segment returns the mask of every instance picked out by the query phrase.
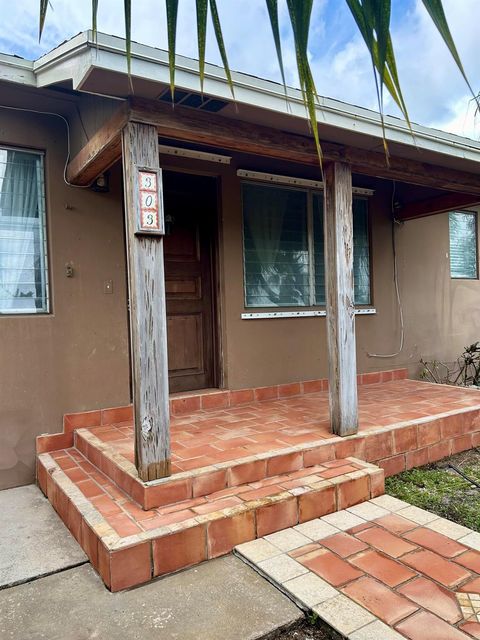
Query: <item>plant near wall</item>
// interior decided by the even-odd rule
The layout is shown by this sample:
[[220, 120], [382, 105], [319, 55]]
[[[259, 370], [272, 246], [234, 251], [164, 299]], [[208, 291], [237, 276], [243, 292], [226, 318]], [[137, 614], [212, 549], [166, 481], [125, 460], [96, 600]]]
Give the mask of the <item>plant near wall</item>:
[[[384, 96], [385, 90], [391, 96], [410, 127], [410, 122], [399, 79], [390, 27], [392, 0], [345, 0], [364, 41], [370, 55], [383, 131], [386, 157], [388, 163], [388, 149], [385, 137], [384, 122]], [[321, 146], [317, 127], [316, 106], [318, 96], [308, 56], [310, 28], [313, 0], [285, 0], [294, 41], [298, 76], [303, 99], [308, 115], [319, 156], [321, 162]], [[204, 81], [207, 25], [208, 15], [210, 11], [215, 36], [225, 71], [226, 77], [234, 98], [234, 88], [216, 0], [196, 0], [196, 14], [200, 83], [202, 91]], [[435, 26], [443, 39], [468, 87], [475, 97], [466, 75], [448, 25], [441, 0], [421, 0]], [[180, 0], [164, 0], [166, 9], [170, 81], [172, 98], [175, 85], [175, 60], [178, 10]], [[265, 0], [286, 97], [287, 93], [280, 32], [278, 0]], [[135, 0], [122, 0], [125, 22], [126, 52], [128, 71], [131, 67], [131, 45], [132, 5]], [[39, 37], [41, 38], [49, 7], [55, 0], [39, 0]], [[92, 0], [92, 30], [96, 34], [99, 0]]]
[[421, 359], [420, 362], [423, 368], [420, 377], [426, 381], [442, 384], [447, 384], [461, 386], [471, 386], [480, 387], [480, 342], [476, 342], [464, 348], [464, 352], [458, 357], [454, 363], [446, 363], [438, 360], [428, 361]]

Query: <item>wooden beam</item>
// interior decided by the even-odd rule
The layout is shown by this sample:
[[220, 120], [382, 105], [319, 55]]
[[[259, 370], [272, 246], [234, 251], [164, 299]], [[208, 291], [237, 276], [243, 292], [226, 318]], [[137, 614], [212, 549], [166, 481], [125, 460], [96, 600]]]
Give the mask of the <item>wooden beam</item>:
[[455, 210], [476, 206], [480, 204], [480, 196], [461, 193], [448, 193], [443, 195], [420, 201], [411, 202], [401, 207], [395, 216], [401, 220], [407, 220], [419, 218]]
[[332, 163], [326, 166], [324, 176], [324, 213], [327, 334], [329, 368], [329, 393], [330, 415], [333, 433], [342, 436], [352, 435], [358, 431], [358, 413], [354, 300], [353, 253], [353, 221], [351, 171], [346, 163]]
[[[155, 124], [160, 137], [187, 142], [310, 165], [318, 166], [318, 158], [312, 136], [305, 136], [284, 132], [278, 129], [257, 125], [215, 114], [211, 114], [179, 106], [173, 107], [140, 98], [131, 98], [130, 120]], [[431, 164], [392, 156], [388, 167], [384, 153], [326, 142], [322, 146], [325, 162], [331, 161], [348, 163], [351, 167], [352, 172], [425, 186], [480, 195], [480, 180], [478, 174], [446, 168]]]
[[72, 184], [80, 186], [88, 186], [101, 174], [121, 158], [122, 152], [121, 131], [128, 121], [128, 105], [125, 101], [109, 120], [95, 133], [80, 151], [68, 164], [66, 174], [67, 180]]
[[[73, 184], [85, 186], [92, 183], [95, 178], [121, 157], [120, 131], [127, 121], [131, 121], [156, 125], [159, 136], [168, 139], [272, 158], [318, 167], [318, 159], [312, 136], [288, 133], [274, 128], [249, 123], [215, 114], [211, 114], [179, 106], [173, 107], [149, 100], [133, 98], [123, 104], [118, 111], [91, 139], [69, 164], [67, 170], [67, 179]], [[476, 195], [480, 196], [480, 178], [476, 173], [452, 169], [418, 161], [391, 156], [389, 166], [383, 153], [327, 142], [322, 143], [325, 162], [341, 162], [350, 164], [352, 172], [434, 188]]]
[[140, 205], [138, 168], [159, 169], [158, 139], [155, 126], [128, 122], [122, 132], [122, 140], [129, 292], [132, 371], [134, 400], [135, 440], [135, 458], [139, 476], [143, 481], [156, 479], [170, 475], [169, 393], [168, 381], [165, 285], [164, 270], [163, 235], [136, 235]]

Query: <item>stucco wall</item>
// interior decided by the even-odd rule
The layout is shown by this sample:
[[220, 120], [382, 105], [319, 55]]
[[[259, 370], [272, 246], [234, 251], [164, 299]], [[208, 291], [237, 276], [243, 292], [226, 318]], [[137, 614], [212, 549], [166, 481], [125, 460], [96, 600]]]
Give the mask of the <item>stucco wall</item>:
[[[125, 268], [121, 195], [121, 176], [118, 168], [111, 173], [111, 194], [97, 194], [87, 189], [74, 189], [65, 185], [62, 178], [66, 152], [65, 126], [54, 118], [0, 110], [0, 145], [12, 145], [45, 150], [47, 212], [52, 314], [45, 316], [0, 316], [0, 489], [33, 481], [35, 435], [44, 432], [61, 431], [63, 413], [121, 404], [129, 402], [129, 380]], [[66, 278], [64, 265], [70, 261], [74, 268], [74, 278]], [[104, 280], [113, 280], [113, 294], [104, 294]]]

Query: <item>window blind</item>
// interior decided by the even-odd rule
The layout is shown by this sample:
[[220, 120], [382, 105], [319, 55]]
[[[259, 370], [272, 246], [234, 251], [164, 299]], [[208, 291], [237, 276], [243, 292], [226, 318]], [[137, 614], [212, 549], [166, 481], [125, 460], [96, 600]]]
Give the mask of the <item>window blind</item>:
[[476, 213], [470, 212], [449, 212], [449, 219], [450, 261], [451, 278], [476, 279], [478, 271], [477, 266], [477, 222]]
[[8, 314], [21, 313], [40, 313], [48, 311], [48, 295], [45, 216], [45, 205], [43, 155], [39, 153], [0, 148], [0, 313]]
[[[371, 303], [370, 286], [370, 266], [368, 220], [368, 204], [366, 199], [353, 197], [353, 230], [354, 252], [354, 302], [358, 305], [367, 305]], [[324, 305], [326, 301], [325, 276], [324, 241], [323, 198], [323, 194], [314, 194], [313, 195], [315, 266], [315, 299], [317, 305]]]
[[[325, 275], [323, 219], [323, 194], [314, 191], [267, 185], [243, 183], [244, 249], [245, 303], [247, 307], [268, 307], [325, 305]], [[367, 199], [363, 198], [353, 198], [354, 269], [355, 303], [361, 305], [370, 304], [370, 267]]]
[[244, 260], [246, 305], [257, 307], [303, 306], [309, 304], [309, 272], [307, 226], [307, 195], [305, 191], [250, 184], [243, 184], [244, 243]]

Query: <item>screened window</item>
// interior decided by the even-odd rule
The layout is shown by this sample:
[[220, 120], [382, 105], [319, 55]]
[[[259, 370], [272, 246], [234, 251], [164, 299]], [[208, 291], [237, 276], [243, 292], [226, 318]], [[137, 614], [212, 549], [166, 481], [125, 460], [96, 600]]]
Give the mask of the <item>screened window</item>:
[[[243, 188], [244, 240], [245, 302], [248, 307], [311, 306], [325, 304], [325, 281], [323, 215], [323, 195], [317, 192], [266, 185], [243, 183]], [[355, 303], [361, 305], [370, 304], [370, 267], [367, 200], [354, 198], [353, 210], [354, 216], [354, 265]]]
[[6, 314], [25, 313], [48, 313], [48, 290], [47, 273], [45, 204], [43, 155], [39, 153], [0, 148], [0, 313]]
[[478, 277], [477, 242], [477, 220], [476, 213], [464, 212], [449, 212], [450, 261], [451, 278], [470, 279], [475, 279]]

